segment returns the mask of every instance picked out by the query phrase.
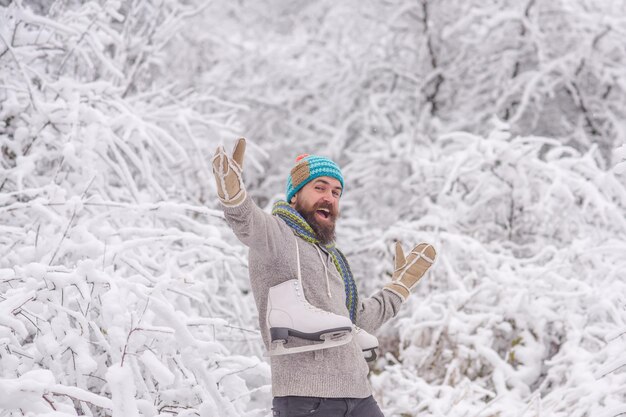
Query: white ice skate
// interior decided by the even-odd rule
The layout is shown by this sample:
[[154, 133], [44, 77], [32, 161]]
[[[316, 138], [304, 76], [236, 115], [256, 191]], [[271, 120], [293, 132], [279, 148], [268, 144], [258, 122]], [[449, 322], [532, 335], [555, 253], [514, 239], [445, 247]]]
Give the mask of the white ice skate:
[[[271, 344], [268, 356], [273, 356], [319, 350], [344, 345], [352, 341], [352, 324], [350, 318], [322, 310], [308, 303], [304, 296], [302, 288], [298, 279], [292, 279], [270, 288], [268, 296], [267, 315], [267, 322], [270, 329]], [[321, 342], [316, 344], [294, 347], [285, 347], [289, 336]]]
[[377, 357], [376, 351], [374, 350], [378, 348], [378, 339], [364, 330], [354, 325], [354, 336], [357, 343], [361, 349], [364, 353], [365, 359], [368, 362], [374, 361]]

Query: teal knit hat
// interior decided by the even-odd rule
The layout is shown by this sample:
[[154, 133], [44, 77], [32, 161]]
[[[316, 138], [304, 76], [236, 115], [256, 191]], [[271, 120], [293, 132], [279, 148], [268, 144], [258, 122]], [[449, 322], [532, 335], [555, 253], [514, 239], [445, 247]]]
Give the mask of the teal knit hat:
[[344, 182], [342, 174], [340, 169], [335, 162], [325, 157], [314, 155], [302, 154], [295, 159], [297, 163], [291, 171], [287, 181], [286, 197], [286, 201], [290, 202], [291, 198], [303, 187], [312, 180], [319, 177], [326, 176], [334, 178], [338, 180], [343, 188]]

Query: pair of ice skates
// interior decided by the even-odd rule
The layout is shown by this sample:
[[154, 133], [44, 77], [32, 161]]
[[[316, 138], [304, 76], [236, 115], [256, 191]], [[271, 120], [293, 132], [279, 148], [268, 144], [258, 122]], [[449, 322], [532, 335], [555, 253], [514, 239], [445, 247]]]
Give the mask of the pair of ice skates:
[[[268, 296], [267, 315], [267, 320], [270, 330], [271, 344], [269, 356], [281, 355], [326, 349], [347, 344], [354, 338], [364, 353], [366, 361], [374, 361], [377, 356], [375, 350], [378, 346], [378, 339], [364, 330], [354, 325], [349, 318], [320, 309], [312, 305], [305, 299], [301, 284], [298, 279], [292, 279], [270, 288]], [[323, 342], [310, 345], [292, 347], [285, 347], [289, 336], [315, 341]]]

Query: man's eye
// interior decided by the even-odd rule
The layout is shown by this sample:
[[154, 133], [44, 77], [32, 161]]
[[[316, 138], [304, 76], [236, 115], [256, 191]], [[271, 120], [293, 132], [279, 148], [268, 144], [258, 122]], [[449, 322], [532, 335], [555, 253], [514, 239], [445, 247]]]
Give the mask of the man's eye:
[[339, 192], [335, 191], [333, 192], [333, 196], [339, 198], [340, 194]]
[[318, 186], [314, 188], [318, 189], [316, 190], [322, 191], [323, 189], [323, 187]]

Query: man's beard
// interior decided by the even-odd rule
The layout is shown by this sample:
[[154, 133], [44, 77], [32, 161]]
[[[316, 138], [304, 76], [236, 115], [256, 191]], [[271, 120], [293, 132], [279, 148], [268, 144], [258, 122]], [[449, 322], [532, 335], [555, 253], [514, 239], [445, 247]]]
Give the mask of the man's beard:
[[[329, 244], [335, 240], [335, 221], [338, 216], [333, 209], [333, 207], [322, 202], [316, 204], [309, 210], [304, 207], [297, 200], [294, 207], [307, 222], [311, 227], [315, 233], [319, 241], [323, 244]], [[320, 224], [315, 217], [315, 212], [321, 208], [327, 208], [329, 211], [329, 219], [331, 222], [327, 224]]]

